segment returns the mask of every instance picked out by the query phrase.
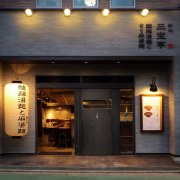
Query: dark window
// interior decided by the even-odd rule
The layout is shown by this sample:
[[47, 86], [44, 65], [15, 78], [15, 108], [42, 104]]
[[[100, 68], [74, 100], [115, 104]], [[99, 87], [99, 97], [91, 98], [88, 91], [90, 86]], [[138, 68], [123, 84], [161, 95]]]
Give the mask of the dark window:
[[36, 82], [39, 83], [80, 83], [80, 76], [37, 76], [36, 78]]
[[122, 7], [126, 8], [131, 7], [135, 7], [135, 0], [110, 0], [110, 6], [113, 8], [124, 8]]
[[127, 83], [131, 82], [129, 83], [133, 82], [133, 77], [131, 76], [83, 76], [82, 78], [82, 82], [85, 83]]
[[36, 0], [36, 7], [39, 8], [61, 8], [62, 6], [62, 0]]

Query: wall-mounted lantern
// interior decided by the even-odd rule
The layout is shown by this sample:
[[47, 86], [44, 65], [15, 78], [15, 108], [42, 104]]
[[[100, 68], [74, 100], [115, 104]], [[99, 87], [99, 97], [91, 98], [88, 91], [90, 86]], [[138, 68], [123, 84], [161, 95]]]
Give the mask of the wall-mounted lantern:
[[26, 135], [28, 131], [28, 127], [29, 101], [29, 89], [27, 85], [21, 83], [23, 82], [20, 81], [12, 81], [12, 83], [6, 85], [5, 88], [4, 98], [5, 102], [5, 131], [8, 136], [10, 136], [14, 137], [14, 136], [18, 137]]
[[153, 77], [152, 82], [150, 85], [150, 89], [148, 89], [152, 92], [157, 92], [158, 89], [157, 88], [155, 81], [155, 77]]

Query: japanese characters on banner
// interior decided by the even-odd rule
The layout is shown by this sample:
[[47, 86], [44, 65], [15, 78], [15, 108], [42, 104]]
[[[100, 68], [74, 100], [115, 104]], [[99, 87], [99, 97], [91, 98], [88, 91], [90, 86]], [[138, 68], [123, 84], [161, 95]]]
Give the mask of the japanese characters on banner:
[[139, 48], [142, 49], [152, 49], [152, 47], [156, 47], [160, 49], [166, 48], [168, 49], [172, 49], [174, 48], [174, 44], [168, 40], [168, 36], [172, 34], [173, 32], [173, 24], [160, 24], [160, 23], [155, 25], [151, 24], [139, 24], [139, 29], [140, 29], [138, 37], [139, 41]]
[[23, 136], [27, 134], [28, 130], [28, 124], [29, 96], [29, 89], [27, 85], [19, 83], [10, 83], [12, 84], [7, 84], [5, 87], [5, 131], [7, 135], [12, 136]]

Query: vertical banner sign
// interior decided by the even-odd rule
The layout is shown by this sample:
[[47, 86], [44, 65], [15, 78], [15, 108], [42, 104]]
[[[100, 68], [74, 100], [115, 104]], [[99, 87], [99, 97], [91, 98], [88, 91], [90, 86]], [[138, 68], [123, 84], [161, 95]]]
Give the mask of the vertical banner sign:
[[7, 135], [12, 136], [23, 136], [27, 134], [28, 130], [28, 121], [29, 97], [29, 89], [27, 85], [19, 83], [10, 83], [12, 84], [7, 84], [5, 87], [5, 131]]

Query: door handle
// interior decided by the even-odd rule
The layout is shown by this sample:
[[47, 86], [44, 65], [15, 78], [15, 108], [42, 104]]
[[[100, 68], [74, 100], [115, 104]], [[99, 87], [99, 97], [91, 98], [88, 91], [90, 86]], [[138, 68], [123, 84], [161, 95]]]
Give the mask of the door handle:
[[96, 114], [96, 119], [98, 119], [98, 111]]

